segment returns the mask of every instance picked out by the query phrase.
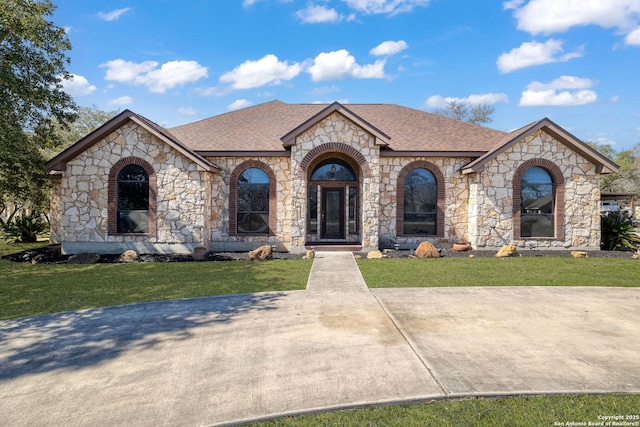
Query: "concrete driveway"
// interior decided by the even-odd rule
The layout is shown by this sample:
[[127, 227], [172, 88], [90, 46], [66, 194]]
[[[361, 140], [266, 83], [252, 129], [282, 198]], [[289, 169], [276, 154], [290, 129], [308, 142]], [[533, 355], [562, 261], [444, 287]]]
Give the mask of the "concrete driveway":
[[[310, 290], [191, 299], [98, 309], [0, 322], [0, 424], [10, 426], [61, 425], [164, 425], [171, 426], [221, 425], [279, 415], [381, 403], [416, 401], [451, 397], [543, 393], [640, 392], [640, 288], [494, 288], [367, 289], [357, 284], [351, 288], [330, 282], [326, 288], [314, 286], [310, 279]], [[325, 260], [335, 268], [337, 260]], [[345, 281], [357, 280], [345, 273]]]

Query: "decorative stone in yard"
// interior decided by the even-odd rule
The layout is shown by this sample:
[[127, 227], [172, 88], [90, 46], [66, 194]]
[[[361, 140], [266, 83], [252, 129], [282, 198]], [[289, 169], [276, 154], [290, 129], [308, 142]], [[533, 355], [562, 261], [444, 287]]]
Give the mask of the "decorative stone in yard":
[[80, 254], [71, 255], [68, 260], [68, 264], [93, 264], [97, 263], [100, 259], [100, 255], [93, 253], [78, 253]]
[[498, 252], [495, 256], [498, 257], [508, 257], [517, 256], [521, 255], [518, 252], [516, 247], [512, 245], [504, 245]]
[[131, 263], [138, 262], [139, 260], [139, 254], [134, 250], [127, 250], [119, 256], [118, 261], [122, 263]]
[[46, 259], [44, 255], [42, 254], [38, 254], [31, 259], [31, 264], [37, 265], [35, 264], [40, 264], [44, 263]]
[[418, 247], [415, 252], [415, 256], [418, 258], [439, 258], [440, 254], [436, 247], [429, 242], [423, 240]]
[[248, 258], [251, 260], [269, 260], [273, 258], [272, 251], [272, 245], [264, 245], [248, 253]]
[[577, 258], [588, 258], [588, 253], [584, 251], [571, 251], [570, 254], [572, 257]]
[[199, 261], [203, 261], [208, 259], [207, 247], [203, 246], [198, 246], [194, 248], [193, 256], [194, 260]]
[[367, 253], [367, 259], [381, 259], [384, 257], [382, 253], [378, 250], [374, 250]]
[[460, 242], [458, 243], [454, 243], [452, 247], [452, 250], [457, 252], [468, 251], [466, 250], [471, 250], [471, 244], [469, 243], [464, 242]]

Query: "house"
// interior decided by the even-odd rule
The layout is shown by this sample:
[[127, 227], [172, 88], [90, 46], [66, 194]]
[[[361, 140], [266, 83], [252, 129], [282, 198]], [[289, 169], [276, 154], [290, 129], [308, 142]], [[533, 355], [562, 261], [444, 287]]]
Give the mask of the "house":
[[600, 175], [617, 171], [617, 166], [547, 118], [507, 133], [396, 105], [290, 104], [273, 101], [168, 129], [130, 111], [124, 111], [47, 163], [53, 182], [51, 241], [60, 244], [64, 253], [92, 252], [117, 253], [130, 249], [145, 253], [190, 253], [199, 245], [215, 251], [246, 251], [267, 243], [298, 254], [311, 246], [330, 244], [366, 250], [395, 246], [412, 249], [425, 239], [443, 247], [459, 241], [469, 241], [475, 249], [490, 249], [506, 244], [534, 248], [600, 249]]

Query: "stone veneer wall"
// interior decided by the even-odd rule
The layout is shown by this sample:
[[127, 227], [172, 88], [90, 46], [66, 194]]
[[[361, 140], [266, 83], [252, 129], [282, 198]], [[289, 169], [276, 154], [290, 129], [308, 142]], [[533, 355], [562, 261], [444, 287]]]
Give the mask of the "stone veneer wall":
[[[398, 243], [403, 247], [416, 247], [420, 242], [425, 240], [435, 243], [453, 243], [457, 241], [466, 241], [468, 237], [467, 227], [468, 223], [468, 178], [458, 171], [465, 165], [470, 162], [471, 158], [435, 157], [380, 157], [380, 175], [381, 179], [380, 194], [380, 238], [386, 242]], [[438, 167], [445, 179], [445, 200], [444, 213], [445, 219], [444, 236], [440, 237], [420, 236], [405, 236], [395, 237], [402, 232], [396, 229], [396, 220], [398, 175], [404, 167], [416, 161], [425, 161], [433, 164]]]
[[[60, 182], [60, 239], [63, 251], [69, 253], [87, 251], [116, 253], [130, 248], [146, 252], [191, 252], [194, 247], [204, 244], [207, 240], [205, 215], [209, 201], [205, 184], [207, 172], [199, 171], [196, 164], [131, 121], [115, 131], [67, 163], [67, 167]], [[155, 171], [157, 182], [157, 207], [156, 236], [127, 234], [109, 234], [107, 222], [108, 214], [108, 179], [111, 168], [120, 160], [128, 157], [137, 157], [149, 163]]]
[[49, 218], [50, 232], [50, 244], [61, 244], [61, 232], [60, 223], [62, 211], [61, 188], [61, 179], [55, 178], [51, 178], [51, 189], [50, 212]]
[[[600, 213], [599, 208], [600, 196], [599, 177], [593, 164], [547, 134], [542, 131], [538, 131], [508, 149], [487, 164], [481, 173], [470, 174], [469, 216], [469, 239], [475, 248], [491, 248], [509, 244], [528, 248], [545, 247], [599, 249], [600, 237]], [[565, 181], [564, 207], [565, 235], [563, 241], [552, 238], [540, 238], [514, 239], [512, 215], [513, 205], [513, 176], [519, 165], [530, 159], [546, 159], [554, 163], [562, 170]]]
[[[221, 173], [213, 175], [210, 187], [211, 192], [210, 197], [212, 207], [209, 219], [212, 250], [218, 251], [247, 250], [254, 249], [264, 243], [271, 243], [289, 251], [290, 245], [291, 211], [290, 206], [290, 159], [286, 157], [248, 157], [206, 157], [210, 162], [221, 168]], [[239, 165], [249, 160], [258, 161], [263, 163], [270, 167], [276, 178], [277, 216], [276, 220], [275, 235], [232, 235], [229, 224], [230, 176]]]
[[306, 238], [307, 180], [307, 171], [304, 166], [310, 164], [308, 155], [315, 158], [330, 152], [340, 152], [362, 160], [360, 171], [360, 197], [362, 209], [360, 213], [361, 234], [362, 244], [365, 250], [378, 247], [380, 208], [379, 162], [380, 162], [379, 147], [375, 146], [375, 137], [336, 111], [297, 137], [295, 146], [291, 147], [291, 183], [290, 206], [292, 211], [290, 232], [291, 252], [303, 252]]

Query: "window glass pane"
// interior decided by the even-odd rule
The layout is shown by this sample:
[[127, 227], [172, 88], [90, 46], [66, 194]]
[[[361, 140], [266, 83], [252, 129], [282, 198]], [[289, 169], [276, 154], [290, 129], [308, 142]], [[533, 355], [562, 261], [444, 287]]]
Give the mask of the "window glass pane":
[[429, 171], [425, 169], [420, 168], [410, 171], [405, 178], [404, 185], [404, 234], [436, 234], [437, 183], [433, 174]]
[[349, 223], [348, 226], [349, 230], [349, 234], [358, 234], [356, 213], [357, 199], [357, 188], [351, 185], [348, 189], [349, 204], [348, 219]]
[[237, 192], [237, 221], [239, 233], [268, 233], [269, 207], [269, 179], [266, 173], [260, 169], [256, 168], [251, 168], [244, 171], [238, 179]]
[[521, 185], [521, 237], [554, 237], [554, 201], [555, 203], [554, 184], [551, 176], [545, 169], [538, 167], [534, 167], [527, 170], [523, 175]]
[[313, 186], [309, 188], [309, 233], [317, 233], [318, 229], [318, 214], [317, 216], [318, 208], [318, 202], [317, 198], [318, 192], [318, 186]]
[[311, 176], [311, 181], [356, 181], [356, 174], [349, 164], [339, 159], [329, 159], [320, 163], [314, 170]]
[[117, 183], [117, 233], [148, 233], [149, 186], [149, 179], [145, 169], [138, 165], [128, 165], [118, 174]]

